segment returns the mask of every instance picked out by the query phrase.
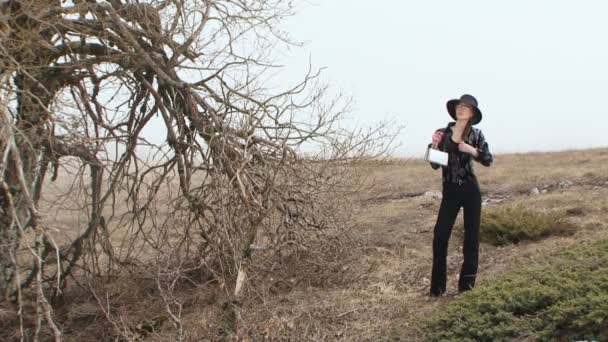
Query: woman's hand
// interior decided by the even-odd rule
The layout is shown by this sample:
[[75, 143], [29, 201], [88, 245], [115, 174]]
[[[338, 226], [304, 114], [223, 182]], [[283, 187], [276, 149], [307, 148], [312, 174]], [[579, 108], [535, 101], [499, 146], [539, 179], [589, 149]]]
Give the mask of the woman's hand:
[[432, 139], [432, 146], [436, 148], [441, 140], [443, 136], [443, 132], [439, 131], [437, 131], [433, 134]]
[[477, 157], [478, 156], [478, 152], [476, 148], [464, 142], [463, 142], [458, 145], [459, 150], [464, 153], [467, 153], [473, 156], [473, 157]]

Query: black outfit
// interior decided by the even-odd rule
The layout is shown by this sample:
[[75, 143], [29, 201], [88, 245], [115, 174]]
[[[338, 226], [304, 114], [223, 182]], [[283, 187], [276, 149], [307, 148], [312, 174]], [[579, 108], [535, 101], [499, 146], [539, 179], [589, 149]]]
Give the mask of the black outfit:
[[[456, 122], [451, 122], [447, 128], [441, 130], [444, 134], [442, 140], [439, 144], [439, 149], [448, 153], [448, 167], [442, 167], [443, 189], [443, 195], [438, 216], [434, 230], [433, 249], [433, 261], [430, 294], [436, 296], [446, 291], [447, 273], [447, 257], [448, 243], [455, 220], [462, 206], [464, 213], [464, 236], [463, 253], [464, 259], [461, 270], [458, 287], [460, 292], [472, 289], [475, 284], [479, 254], [479, 232], [481, 209], [481, 197], [479, 185], [473, 169], [473, 159], [485, 166], [491, 166], [493, 158], [482, 131], [472, 126], [465, 142], [474, 147], [478, 150], [478, 157], [474, 158], [470, 154], [458, 151], [458, 146], [452, 139], [452, 127]], [[431, 163], [432, 169], [438, 169], [440, 165]]]

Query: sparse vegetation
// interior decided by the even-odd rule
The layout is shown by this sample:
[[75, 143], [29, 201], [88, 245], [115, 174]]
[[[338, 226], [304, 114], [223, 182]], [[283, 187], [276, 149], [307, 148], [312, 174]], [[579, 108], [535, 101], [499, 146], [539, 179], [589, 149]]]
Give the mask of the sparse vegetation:
[[564, 340], [585, 340], [608, 341], [608, 240], [603, 240], [591, 245], [578, 246], [550, 259], [543, 263], [514, 271], [506, 275], [493, 284], [462, 295], [443, 312], [426, 322], [424, 330], [428, 339], [432, 341], [493, 341], [517, 338], [547, 341]]
[[[299, 79], [293, 79], [297, 59], [291, 52], [303, 43], [288, 27], [317, 27], [319, 16], [298, 24], [284, 21], [310, 2], [286, 0], [0, 0], [0, 341], [207, 341], [211, 340], [368, 341], [388, 332], [397, 339], [418, 340], [413, 318], [440, 312], [450, 299], [437, 305], [426, 302], [432, 254], [432, 222], [436, 217], [441, 176], [422, 160], [378, 160], [390, 153], [401, 120], [415, 131], [424, 128], [410, 102], [424, 102], [424, 85], [412, 96], [401, 86], [390, 89], [375, 78], [373, 86], [383, 90], [368, 118], [396, 110], [397, 122], [383, 122], [368, 130], [354, 129], [350, 98], [324, 83], [314, 55]], [[529, 240], [538, 242], [499, 248], [487, 244], [480, 262], [483, 283], [504, 274], [525, 257], [538, 257], [582, 241], [608, 239], [608, 148], [575, 152], [500, 155], [494, 167], [477, 169], [483, 190], [506, 203], [535, 202], [533, 207], [491, 210], [485, 218], [482, 239], [497, 245]], [[489, 302], [473, 297], [461, 310], [485, 310], [465, 327], [482, 327], [466, 336], [528, 336], [547, 339], [606, 334], [606, 288], [605, 259], [581, 249], [575, 256], [528, 273], [519, 273], [493, 292]], [[387, 54], [368, 29], [362, 37], [354, 30], [359, 55]], [[385, 76], [370, 59], [350, 75], [361, 80], [367, 74], [415, 82], [397, 70]], [[572, 233], [569, 222], [581, 225], [576, 235], [561, 239], [541, 238]], [[372, 27], [358, 14], [348, 21], [357, 27]], [[399, 109], [384, 103], [384, 95], [402, 100]], [[448, 260], [451, 269], [461, 261], [453, 248]], [[341, 37], [333, 40], [333, 49], [344, 49]], [[339, 16], [347, 18], [350, 11], [339, 4]], [[351, 31], [336, 23], [334, 34]], [[445, 111], [436, 123], [450, 118]], [[436, 328], [449, 323], [438, 318]]]

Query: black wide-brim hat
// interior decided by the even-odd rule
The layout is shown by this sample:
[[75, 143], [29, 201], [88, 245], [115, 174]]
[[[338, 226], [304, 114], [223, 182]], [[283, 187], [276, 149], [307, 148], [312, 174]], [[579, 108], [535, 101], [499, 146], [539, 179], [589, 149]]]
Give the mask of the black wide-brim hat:
[[447, 108], [448, 112], [453, 119], [457, 121], [456, 112], [456, 106], [460, 103], [464, 103], [469, 104], [472, 108], [474, 115], [472, 120], [472, 124], [475, 125], [482, 121], [482, 113], [478, 107], [478, 103], [476, 99], [471, 95], [466, 94], [462, 95], [460, 99], [452, 99], [447, 102]]

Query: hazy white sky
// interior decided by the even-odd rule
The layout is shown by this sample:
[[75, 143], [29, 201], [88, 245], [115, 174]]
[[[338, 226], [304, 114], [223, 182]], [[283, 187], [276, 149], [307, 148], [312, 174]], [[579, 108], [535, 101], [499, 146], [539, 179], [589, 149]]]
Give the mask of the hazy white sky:
[[295, 80], [305, 71], [310, 56], [315, 67], [328, 67], [323, 76], [336, 88], [351, 94], [356, 101], [352, 115], [359, 122], [372, 123], [384, 118], [396, 118], [397, 122], [406, 126], [398, 140], [402, 145], [397, 151], [400, 156], [420, 156], [434, 129], [445, 126], [450, 119], [445, 108], [446, 100], [468, 93], [476, 96], [485, 119], [477, 126], [483, 130], [493, 152], [519, 152], [607, 146], [608, 111], [606, 105], [608, 80], [608, 1], [538, 0], [487, 1], [477, 0], [458, 1], [350, 0], [315, 0], [311, 3], [301, 5], [298, 14], [284, 23], [283, 28], [295, 39], [306, 43], [302, 49], [293, 50], [280, 59], [288, 68], [282, 77]]

